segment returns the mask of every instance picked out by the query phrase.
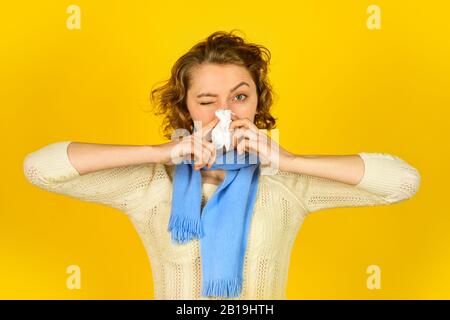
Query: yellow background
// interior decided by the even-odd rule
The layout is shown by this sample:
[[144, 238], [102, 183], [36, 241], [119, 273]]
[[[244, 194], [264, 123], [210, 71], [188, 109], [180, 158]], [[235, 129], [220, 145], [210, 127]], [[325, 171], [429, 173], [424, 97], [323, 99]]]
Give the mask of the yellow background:
[[[311, 214], [300, 229], [292, 255], [287, 291], [287, 299], [413, 299], [450, 298], [450, 220], [447, 199], [449, 152], [450, 26], [446, 1], [247, 1], [241, 2], [199, 1], [9, 1], [0, 7], [1, 57], [1, 159], [2, 163], [0, 243], [0, 299], [43, 299], [153, 299], [151, 271], [144, 248], [131, 224], [120, 211], [46, 192], [29, 184], [23, 175], [22, 162], [26, 154], [53, 142], [67, 140], [102, 143], [133, 144], [157, 144], [165, 142], [158, 129], [161, 120], [150, 113], [148, 95], [153, 84], [168, 77], [172, 64], [194, 44], [217, 30], [241, 29], [248, 40], [268, 46], [273, 56], [270, 76], [276, 95], [273, 113], [279, 119], [280, 143], [291, 152], [299, 154], [354, 154], [358, 152], [386, 152], [400, 157], [421, 171], [422, 181], [419, 192], [409, 201], [387, 206], [329, 209]], [[82, 275], [82, 290], [67, 290], [66, 285], [66, 267], [72, 264], [80, 265]], [[366, 286], [366, 267], [373, 264], [381, 267], [381, 290], [369, 290]], [[71, 3], [81, 7], [81, 30], [68, 30], [66, 9]], [[381, 7], [381, 31], [366, 28], [367, 7], [372, 4]]]

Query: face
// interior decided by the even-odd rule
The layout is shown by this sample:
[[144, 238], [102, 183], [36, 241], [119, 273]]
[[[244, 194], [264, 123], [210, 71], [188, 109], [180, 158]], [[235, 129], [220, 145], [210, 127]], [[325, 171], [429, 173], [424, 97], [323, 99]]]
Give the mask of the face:
[[215, 111], [222, 108], [231, 110], [235, 114], [237, 118], [246, 118], [254, 122], [258, 100], [256, 86], [250, 74], [245, 67], [238, 66], [233, 64], [222, 65], [218, 64], [205, 63], [193, 69], [190, 83], [187, 94], [187, 106], [193, 121], [201, 121], [202, 127], [215, 119]]

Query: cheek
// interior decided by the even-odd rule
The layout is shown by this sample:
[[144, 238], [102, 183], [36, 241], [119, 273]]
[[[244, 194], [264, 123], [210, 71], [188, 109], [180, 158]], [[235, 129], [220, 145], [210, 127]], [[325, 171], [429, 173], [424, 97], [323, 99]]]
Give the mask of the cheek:
[[190, 113], [193, 120], [193, 121], [197, 121], [201, 122], [201, 125], [204, 126], [210, 122], [215, 119], [215, 115], [214, 110], [206, 110], [202, 108], [198, 108], [192, 107], [194, 108], [188, 108]]
[[232, 112], [234, 112], [238, 118], [246, 118], [251, 120], [255, 120], [254, 119], [256, 112], [256, 105], [254, 106], [246, 106], [245, 108], [239, 107], [231, 108]]
[[196, 120], [198, 121], [204, 119], [206, 115], [204, 109], [199, 107], [195, 104], [191, 103], [189, 105], [189, 102], [187, 108], [191, 116], [191, 117], [194, 121]]

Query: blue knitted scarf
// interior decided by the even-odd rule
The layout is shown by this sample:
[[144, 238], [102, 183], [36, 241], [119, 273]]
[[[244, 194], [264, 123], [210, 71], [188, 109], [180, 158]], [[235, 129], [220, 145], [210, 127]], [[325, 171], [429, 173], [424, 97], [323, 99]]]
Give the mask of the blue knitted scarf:
[[202, 296], [233, 297], [239, 296], [242, 290], [243, 273], [243, 264], [247, 243], [247, 237], [257, 193], [260, 170], [260, 161], [258, 156], [252, 153], [244, 152], [239, 155], [236, 149], [230, 149], [227, 153], [218, 148], [216, 155], [216, 159], [211, 168], [204, 167], [200, 170], [210, 170], [221, 169], [225, 171], [225, 177], [201, 212], [202, 182], [201, 172], [194, 169], [194, 160], [184, 160], [176, 166], [173, 178], [172, 207], [168, 230], [174, 243], [184, 243], [195, 238], [200, 238], [202, 269]]

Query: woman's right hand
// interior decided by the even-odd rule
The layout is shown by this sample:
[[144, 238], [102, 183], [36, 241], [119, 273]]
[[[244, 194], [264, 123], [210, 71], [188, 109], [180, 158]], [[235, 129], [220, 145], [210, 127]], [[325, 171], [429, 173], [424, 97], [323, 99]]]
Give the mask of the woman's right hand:
[[210, 169], [216, 158], [216, 149], [214, 144], [206, 139], [211, 131], [217, 124], [220, 120], [216, 117], [212, 121], [199, 130], [188, 136], [186, 136], [181, 139], [158, 145], [158, 148], [161, 152], [161, 161], [163, 164], [172, 165], [181, 163], [182, 160], [194, 160], [194, 169], [197, 170], [201, 169], [205, 164]]

